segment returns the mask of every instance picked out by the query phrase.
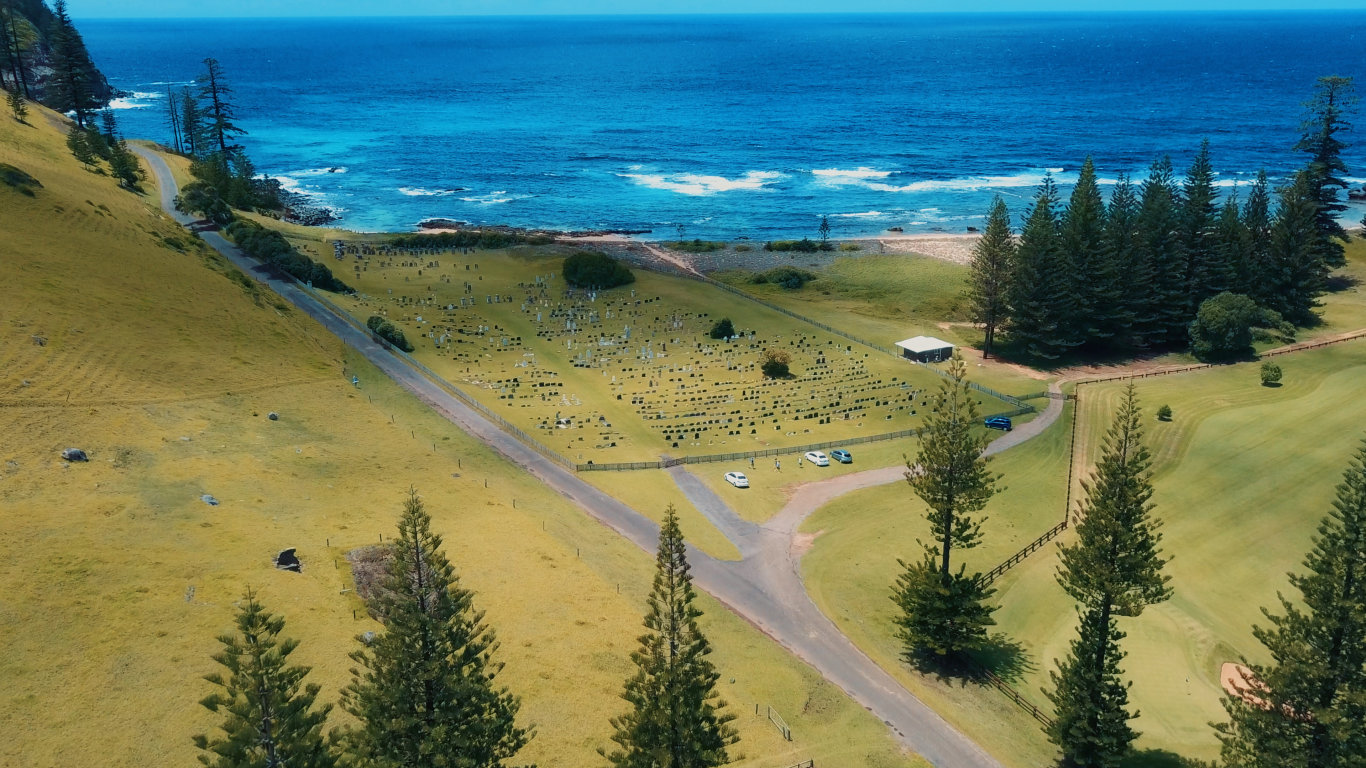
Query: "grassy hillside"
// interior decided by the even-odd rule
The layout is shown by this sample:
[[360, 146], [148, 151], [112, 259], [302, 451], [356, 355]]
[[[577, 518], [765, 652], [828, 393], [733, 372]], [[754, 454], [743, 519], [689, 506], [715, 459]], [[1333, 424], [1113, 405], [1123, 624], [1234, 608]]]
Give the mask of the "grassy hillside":
[[[500, 636], [505, 682], [524, 699], [523, 718], [540, 732], [523, 757], [546, 767], [597, 764], [636, 637], [653, 561], [401, 392], [307, 318], [263, 292], [167, 220], [147, 198], [117, 190], [111, 179], [84, 171], [67, 155], [54, 115], [36, 109], [28, 127], [0, 117], [0, 161], [38, 180], [32, 196], [0, 184], [0, 286], [0, 435], [0, 628], [8, 643], [0, 661], [0, 764], [142, 766], [192, 763], [191, 735], [214, 724], [197, 702], [207, 693], [216, 635], [230, 628], [234, 602], [249, 583], [288, 621], [288, 633], [303, 642], [296, 655], [331, 701], [346, 680], [354, 634], [373, 628], [351, 591], [344, 553], [390, 534], [405, 490], [414, 485], [427, 501], [449, 553]], [[780, 768], [811, 757], [821, 764], [919, 765], [898, 750], [882, 724], [741, 620], [704, 598], [724, 694], [739, 716], [741, 765]], [[796, 740], [784, 743], [767, 720], [753, 715], [755, 704], [772, 704], [790, 722]], [[305, 566], [299, 574], [276, 571], [271, 558], [284, 547], [296, 547]], [[83, 447], [92, 461], [67, 465], [57, 454], [63, 447]]]

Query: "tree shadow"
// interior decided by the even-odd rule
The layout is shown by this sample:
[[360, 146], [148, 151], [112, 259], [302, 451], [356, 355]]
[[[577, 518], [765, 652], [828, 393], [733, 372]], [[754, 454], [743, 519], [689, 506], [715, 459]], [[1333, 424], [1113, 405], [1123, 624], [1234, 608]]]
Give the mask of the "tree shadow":
[[1356, 287], [1362, 283], [1361, 279], [1354, 275], [1342, 273], [1337, 273], [1326, 278], [1324, 285], [1326, 292], [1331, 293], [1342, 292]]
[[1132, 751], [1121, 760], [1119, 768], [1211, 768], [1210, 764], [1184, 757], [1173, 752], [1160, 749], [1142, 749]]
[[1038, 668], [1022, 644], [998, 632], [990, 637], [985, 647], [969, 654], [942, 656], [933, 653], [903, 654], [903, 659], [918, 672], [935, 677], [939, 682], [964, 684], [969, 683], [988, 684], [988, 672], [1010, 684], [1018, 683], [1022, 676]]

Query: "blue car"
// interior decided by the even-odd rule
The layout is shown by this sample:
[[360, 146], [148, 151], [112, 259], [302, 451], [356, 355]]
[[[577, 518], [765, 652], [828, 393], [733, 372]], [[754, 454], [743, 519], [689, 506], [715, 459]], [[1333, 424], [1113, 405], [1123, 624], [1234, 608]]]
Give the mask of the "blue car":
[[852, 463], [852, 456], [849, 451], [842, 449], [835, 449], [829, 454], [830, 458], [841, 463]]
[[987, 428], [1003, 430], [1008, 432], [1012, 430], [1012, 426], [1011, 419], [1007, 417], [991, 417], [984, 420], [984, 424]]

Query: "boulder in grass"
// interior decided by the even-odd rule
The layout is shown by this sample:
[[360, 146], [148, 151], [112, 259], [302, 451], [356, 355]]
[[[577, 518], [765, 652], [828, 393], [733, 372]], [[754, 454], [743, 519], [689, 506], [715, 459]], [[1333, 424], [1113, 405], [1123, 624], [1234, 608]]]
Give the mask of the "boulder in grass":
[[63, 450], [61, 455], [63, 459], [69, 462], [84, 462], [88, 461], [88, 456], [84, 450], [76, 448], [68, 448]]
[[278, 413], [271, 411], [273, 412], [269, 412], [267, 418], [272, 421], [278, 421], [279, 417]]
[[220, 502], [213, 496], [208, 494], [201, 495], [201, 500], [205, 503], [211, 506], [218, 506]]
[[279, 569], [300, 573], [302, 568], [301, 562], [297, 556], [295, 548], [287, 548], [279, 552], [275, 559], [275, 566]]

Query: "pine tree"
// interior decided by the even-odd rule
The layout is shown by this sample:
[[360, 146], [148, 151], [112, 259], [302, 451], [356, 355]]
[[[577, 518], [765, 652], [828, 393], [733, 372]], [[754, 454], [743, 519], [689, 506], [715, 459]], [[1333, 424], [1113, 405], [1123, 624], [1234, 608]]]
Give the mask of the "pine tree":
[[1332, 509], [1321, 522], [1312, 549], [1304, 561], [1306, 573], [1290, 575], [1291, 584], [1300, 594], [1295, 602], [1280, 596], [1281, 616], [1262, 610], [1272, 626], [1254, 628], [1254, 634], [1269, 652], [1274, 662], [1267, 666], [1248, 664], [1253, 676], [1252, 700], [1237, 695], [1223, 700], [1231, 721], [1217, 725], [1225, 765], [1252, 768], [1310, 767], [1315, 768], [1358, 768], [1366, 757], [1366, 442], [1349, 464]]
[[1230, 283], [1226, 290], [1248, 296], [1252, 288], [1260, 279], [1254, 270], [1250, 258], [1251, 248], [1250, 235], [1241, 215], [1238, 197], [1235, 191], [1227, 196], [1220, 210], [1214, 232], [1214, 257], [1226, 267]]
[[26, 119], [28, 112], [26, 101], [17, 86], [12, 90], [7, 93], [7, 104], [11, 111], [15, 120], [21, 123], [26, 123]]
[[1349, 172], [1341, 154], [1348, 145], [1339, 138], [1339, 134], [1351, 129], [1346, 117], [1356, 104], [1352, 77], [1326, 76], [1317, 80], [1312, 98], [1304, 105], [1307, 113], [1303, 125], [1303, 135], [1294, 148], [1310, 155], [1306, 170], [1310, 194], [1316, 203], [1316, 248], [1327, 267], [1339, 268], [1345, 264], [1343, 244], [1348, 236], [1336, 217], [1348, 208], [1337, 197], [1347, 184], [1343, 177]]
[[1051, 740], [1063, 749], [1062, 767], [1067, 768], [1115, 768], [1137, 735], [1127, 724], [1137, 714], [1128, 712], [1128, 685], [1122, 681], [1119, 663], [1125, 655], [1118, 643], [1125, 637], [1112, 616], [1102, 625], [1102, 611], [1095, 609], [1081, 609], [1078, 637], [1072, 642], [1068, 656], [1049, 674], [1054, 688], [1045, 692], [1055, 706], [1056, 714], [1053, 724], [1046, 729]]
[[441, 551], [442, 539], [430, 530], [431, 518], [415, 491], [410, 491], [399, 524], [399, 537], [392, 546], [392, 558], [376, 607], [384, 629], [367, 645], [353, 653], [352, 683], [343, 691], [342, 706], [357, 719], [359, 725], [344, 736], [350, 751], [361, 765], [419, 767], [445, 765], [490, 768], [504, 765], [532, 738], [532, 732], [514, 725], [520, 702], [505, 689], [495, 687], [494, 679], [503, 666], [492, 659], [497, 647], [494, 632], [483, 623], [483, 614], [474, 609], [472, 593], [460, 587], [455, 571]]
[[1010, 280], [1010, 335], [1012, 340], [1036, 357], [1053, 360], [1071, 347], [1072, 332], [1063, 325], [1074, 313], [1075, 302], [1061, 241], [1056, 212], [1058, 197], [1051, 175], [1047, 175], [1038, 191], [1021, 233]]
[[638, 638], [639, 648], [630, 655], [638, 670], [626, 683], [622, 697], [632, 705], [629, 712], [612, 719], [616, 749], [599, 751], [616, 768], [706, 768], [723, 765], [730, 761], [726, 748], [739, 740], [731, 724], [735, 716], [723, 711], [726, 706], [715, 689], [719, 677], [708, 657], [712, 650], [696, 621], [703, 614], [694, 604], [695, 593], [686, 556], [686, 548], [673, 505], [668, 507], [661, 527], [654, 580], [644, 621], [647, 632]]
[[172, 142], [171, 147], [177, 154], [184, 154], [185, 150], [181, 138], [182, 121], [179, 113], [180, 109], [179, 100], [168, 87], [167, 94], [167, 126], [172, 130]]
[[1317, 299], [1324, 291], [1328, 269], [1324, 262], [1316, 224], [1317, 203], [1314, 197], [1312, 180], [1307, 172], [1301, 172], [1293, 184], [1282, 191], [1279, 208], [1271, 228], [1268, 257], [1270, 268], [1268, 284], [1270, 306], [1291, 322], [1301, 326], [1313, 324], [1317, 319], [1313, 310], [1319, 305]]
[[140, 183], [145, 178], [137, 157], [131, 152], [123, 139], [119, 139], [110, 146], [110, 157], [111, 175], [125, 188], [136, 191], [140, 189]]
[[1136, 314], [1136, 330], [1142, 343], [1156, 347], [1184, 344], [1191, 312], [1188, 307], [1189, 295], [1186, 273], [1186, 262], [1180, 235], [1180, 203], [1174, 182], [1170, 158], [1165, 157], [1153, 163], [1140, 191], [1141, 202], [1137, 222], [1140, 256], [1153, 275], [1148, 295], [1140, 299], [1141, 309]]
[[1110, 339], [1113, 346], [1130, 346], [1134, 344], [1132, 336], [1137, 314], [1142, 308], [1140, 299], [1151, 291], [1152, 276], [1148, 263], [1141, 258], [1137, 229], [1138, 201], [1128, 174], [1120, 174], [1106, 210], [1104, 245], [1102, 251], [1103, 260], [1096, 269], [1094, 295], [1098, 337]]
[[1204, 140], [1185, 177], [1180, 218], [1182, 248], [1186, 257], [1186, 271], [1188, 282], [1187, 317], [1189, 318], [1205, 299], [1229, 289], [1233, 278], [1231, 265], [1224, 261], [1217, 237], [1219, 213], [1208, 139]]
[[1269, 185], [1265, 170], [1261, 170], [1256, 177], [1242, 210], [1241, 220], [1247, 236], [1247, 247], [1240, 270], [1245, 295], [1252, 297], [1262, 306], [1270, 306], [1271, 292], [1270, 234], [1272, 221]]
[[288, 664], [288, 657], [297, 647], [297, 641], [281, 637], [285, 620], [268, 612], [257, 600], [255, 593], [248, 589], [236, 617], [237, 633], [219, 637], [224, 649], [212, 657], [227, 670], [227, 676], [216, 672], [204, 678], [219, 689], [200, 702], [209, 710], [224, 717], [217, 734], [194, 736], [194, 744], [205, 753], [198, 756], [201, 763], [210, 768], [327, 768], [335, 764], [322, 731], [331, 705], [314, 706], [320, 687], [301, 684], [311, 668]]
[[1075, 345], [1103, 340], [1102, 330], [1097, 321], [1100, 300], [1096, 293], [1098, 272], [1105, 267], [1104, 245], [1105, 205], [1097, 182], [1093, 159], [1088, 156], [1084, 161], [1061, 222], [1061, 242], [1066, 261], [1070, 266], [1068, 277], [1071, 283], [1069, 292], [1073, 297], [1073, 317], [1060, 319], [1062, 326], [1072, 330], [1069, 343]]
[[918, 563], [898, 561], [903, 571], [891, 597], [901, 610], [896, 620], [908, 660], [928, 659], [942, 664], [959, 661], [963, 655], [985, 645], [987, 627], [995, 624], [986, 601], [994, 591], [980, 583], [979, 574], [965, 576], [965, 565], [961, 564], [953, 571], [952, 551], [973, 548], [980, 543], [983, 518], [972, 515], [983, 509], [996, 490], [997, 477], [988, 470], [989, 458], [982, 456], [988, 438], [973, 431], [978, 422], [978, 411], [966, 382], [966, 365], [956, 349], [948, 369], [949, 378], [943, 383], [921, 433], [921, 448], [913, 464], [908, 460], [906, 476], [909, 486], [927, 504], [932, 543], [921, 542], [925, 553]]
[[186, 153], [194, 159], [205, 155], [207, 143], [204, 133], [204, 122], [203, 114], [196, 99], [189, 88], [184, 88], [180, 96], [181, 134]]
[[203, 63], [206, 69], [199, 79], [200, 85], [199, 98], [203, 100], [205, 108], [206, 129], [212, 144], [222, 156], [228, 157], [233, 146], [228, 142], [239, 135], [243, 135], [247, 132], [234, 124], [234, 108], [229, 100], [232, 92], [225, 79], [221, 66], [215, 58], [206, 58]]
[[984, 324], [985, 336], [983, 347], [984, 357], [990, 357], [997, 327], [1008, 319], [1008, 292], [1011, 266], [1014, 261], [1016, 244], [1011, 229], [1008, 207], [999, 195], [994, 200], [988, 216], [983, 236], [975, 243], [967, 290], [973, 321]]
[[1161, 570], [1165, 562], [1157, 550], [1161, 538], [1157, 521], [1150, 518], [1152, 489], [1149, 450], [1142, 444], [1141, 413], [1133, 384], [1129, 385], [1114, 422], [1104, 438], [1100, 460], [1089, 480], [1083, 482], [1084, 494], [1074, 543], [1060, 548], [1061, 562], [1056, 578], [1067, 594], [1080, 603], [1082, 619], [1072, 653], [1053, 676], [1056, 690], [1047, 692], [1058, 710], [1054, 725], [1046, 730], [1062, 752], [1064, 766], [1108, 768], [1117, 764], [1134, 737], [1126, 722], [1132, 715], [1124, 711], [1127, 698], [1119, 681], [1119, 635], [1114, 618], [1139, 615], [1146, 606], [1169, 599], [1171, 591]]
[[17, 22], [15, 9], [7, 4], [0, 4], [0, 45], [4, 46], [11, 68], [15, 90], [20, 92], [26, 100], [33, 100], [28, 80], [28, 65], [24, 60], [25, 47], [23, 37]]
[[94, 68], [83, 41], [67, 13], [65, 0], [56, 0], [53, 10], [54, 16], [53, 28], [48, 36], [52, 52], [52, 66], [53, 108], [59, 111], [74, 113], [78, 126], [85, 127], [88, 116], [99, 106], [89, 83]]
[[89, 137], [87, 132], [78, 127], [71, 127], [67, 135], [66, 144], [73, 157], [79, 161], [88, 170], [92, 170], [98, 161], [95, 149], [90, 146]]

